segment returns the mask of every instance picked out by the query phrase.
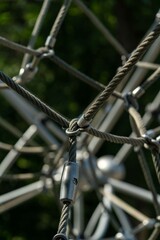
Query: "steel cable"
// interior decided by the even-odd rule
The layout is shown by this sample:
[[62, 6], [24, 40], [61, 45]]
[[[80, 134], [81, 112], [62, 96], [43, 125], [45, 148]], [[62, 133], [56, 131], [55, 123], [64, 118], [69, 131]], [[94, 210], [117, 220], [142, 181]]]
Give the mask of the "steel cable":
[[65, 235], [66, 231], [66, 230], [68, 222], [69, 213], [71, 205], [70, 207], [70, 203], [65, 203], [63, 206], [60, 220], [58, 229], [58, 233], [64, 233]]
[[0, 72], [0, 80], [7, 84], [7, 85], [19, 94], [26, 99], [31, 103], [38, 108], [43, 112], [50, 118], [52, 119], [63, 127], [65, 127], [65, 128], [69, 126], [69, 121], [59, 114], [52, 109], [35, 96], [21, 86], [16, 83], [9, 77], [4, 74], [5, 73]]
[[110, 96], [114, 90], [123, 79], [127, 73], [131, 70], [145, 52], [157, 37], [159, 36], [160, 32], [160, 22], [153, 30], [146, 38], [145, 36], [145, 38], [133, 52], [130, 57], [126, 62], [119, 70], [117, 73], [110, 82], [105, 89], [95, 100], [85, 113], [84, 115], [86, 120], [87, 121], [91, 121], [100, 108], [104, 103]]
[[75, 2], [77, 5], [85, 14], [96, 27], [110, 43], [116, 50], [116, 51], [122, 55], [127, 56], [128, 56], [128, 54], [126, 50], [124, 48], [116, 39], [109, 31], [99, 19], [95, 16], [91, 10], [89, 10], [83, 2], [79, 0], [75, 0]]
[[53, 48], [56, 40], [57, 35], [61, 27], [65, 17], [67, 13], [69, 8], [72, 1], [73, 0], [64, 0], [64, 2], [60, 9], [60, 10], [53, 25], [49, 35], [46, 41], [45, 46], [49, 48]]
[[[150, 172], [148, 164], [145, 157], [143, 149], [140, 147], [136, 147], [135, 150], [137, 154], [142, 170], [146, 183], [150, 191], [151, 191], [154, 203], [154, 207], [157, 215], [159, 215], [160, 213], [160, 206], [158, 202], [157, 194], [155, 186]], [[131, 107], [128, 108], [128, 112], [130, 115], [130, 121], [133, 132], [135, 132], [136, 136], [138, 137], [146, 134], [146, 130], [142, 119], [140, 115], [135, 108], [131, 106]]]
[[134, 120], [137, 128], [140, 134], [140, 136], [142, 136], [146, 134], [146, 130], [143, 122], [141, 117], [139, 113], [134, 107], [130, 106], [128, 109], [128, 111], [130, 115]]
[[[40, 11], [35, 24], [32, 32], [31, 37], [28, 44], [28, 48], [33, 48], [35, 44], [37, 37], [40, 31], [46, 15], [51, 2], [51, 0], [44, 0]], [[25, 54], [23, 58], [21, 67], [24, 68], [28, 62], [30, 57], [30, 55], [29, 54]]]
[[146, 140], [142, 137], [137, 138], [129, 137], [119, 136], [108, 133], [106, 133], [99, 131], [98, 130], [93, 128], [94, 127], [89, 127], [88, 129], [87, 127], [85, 131], [90, 134], [96, 137], [100, 138], [104, 140], [118, 144], [123, 144], [125, 143], [130, 144], [134, 146], [143, 146], [146, 142]]
[[[90, 77], [78, 70], [73, 67], [57, 56], [55, 55], [54, 55], [49, 59], [51, 60], [55, 63], [60, 67], [72, 75], [89, 85], [97, 90], [101, 91], [105, 89], [105, 85], [102, 84]], [[123, 99], [122, 95], [119, 92], [115, 91], [111, 94], [114, 96], [118, 98]]]

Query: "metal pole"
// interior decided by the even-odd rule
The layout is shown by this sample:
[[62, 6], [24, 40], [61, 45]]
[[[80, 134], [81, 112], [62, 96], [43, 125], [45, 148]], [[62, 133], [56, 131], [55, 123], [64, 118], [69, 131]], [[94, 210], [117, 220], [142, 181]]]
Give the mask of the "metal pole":
[[14, 163], [20, 154], [18, 150], [21, 150], [29, 141], [36, 133], [37, 131], [37, 127], [35, 125], [31, 125], [22, 136], [17, 142], [14, 146], [15, 147], [11, 150], [9, 152], [0, 164], [0, 177], [4, 175], [10, 168]]
[[0, 196], [0, 213], [2, 213], [32, 198], [36, 196], [42, 192], [44, 188], [51, 189], [52, 187], [52, 182], [48, 180], [48, 181], [43, 182], [45, 181], [40, 180], [36, 182], [20, 188], [9, 192], [10, 193], [6, 193]]

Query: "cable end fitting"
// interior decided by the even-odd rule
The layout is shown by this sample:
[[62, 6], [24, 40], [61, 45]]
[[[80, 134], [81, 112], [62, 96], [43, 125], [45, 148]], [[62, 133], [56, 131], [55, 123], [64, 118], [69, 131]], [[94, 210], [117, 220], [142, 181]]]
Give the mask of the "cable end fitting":
[[79, 177], [79, 167], [77, 163], [73, 162], [66, 162], [64, 166], [63, 172], [62, 175], [61, 183], [60, 196], [60, 200], [63, 202], [73, 202], [75, 199], [77, 188]]
[[142, 96], [140, 95], [143, 95], [145, 92], [145, 90], [140, 86], [139, 86], [133, 90], [132, 93], [133, 96], [138, 98]]
[[160, 153], [160, 141], [158, 136], [156, 139], [156, 140], [147, 135], [143, 135], [142, 137], [144, 137], [146, 141], [145, 147], [148, 149], [150, 149], [154, 152]]
[[38, 70], [38, 68], [36, 67], [34, 68], [30, 65], [32, 64], [27, 64], [25, 68], [21, 68], [19, 74], [19, 76], [22, 82], [27, 82], [33, 79]]
[[47, 48], [52, 49], [53, 49], [56, 41], [56, 38], [53, 37], [49, 35], [46, 40], [45, 45]]
[[132, 93], [133, 92], [129, 92], [124, 95], [124, 96], [126, 108], [129, 109], [132, 105], [135, 109], [139, 110], [137, 109], [139, 108], [137, 100]]
[[92, 120], [89, 120], [91, 121], [86, 120], [84, 113], [79, 119], [77, 122], [78, 126], [81, 128], [85, 128], [89, 127], [90, 124]]

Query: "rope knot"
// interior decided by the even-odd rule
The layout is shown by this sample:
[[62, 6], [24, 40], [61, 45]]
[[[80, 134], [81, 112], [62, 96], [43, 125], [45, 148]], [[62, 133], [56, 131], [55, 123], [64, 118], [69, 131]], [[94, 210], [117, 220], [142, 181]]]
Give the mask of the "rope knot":
[[129, 109], [130, 107], [134, 107], [137, 111], [139, 107], [138, 104], [137, 99], [135, 98], [131, 92], [129, 92], [125, 94], [124, 97], [126, 108]]
[[143, 135], [143, 136], [146, 141], [147, 148], [148, 148], [154, 153], [160, 153], [160, 143], [159, 139], [154, 139], [150, 137], [147, 135]]
[[37, 50], [39, 53], [39, 54], [38, 58], [42, 59], [43, 58], [50, 57], [54, 55], [54, 51], [51, 49], [46, 48], [48, 47], [40, 47], [42, 48], [38, 48]]
[[66, 134], [70, 137], [75, 137], [77, 136], [82, 132], [86, 131], [87, 127], [88, 129], [89, 127], [90, 126], [88, 121], [85, 121], [84, 117], [83, 119], [83, 114], [82, 117], [78, 119], [79, 118], [76, 118], [70, 121], [69, 128], [66, 129]]

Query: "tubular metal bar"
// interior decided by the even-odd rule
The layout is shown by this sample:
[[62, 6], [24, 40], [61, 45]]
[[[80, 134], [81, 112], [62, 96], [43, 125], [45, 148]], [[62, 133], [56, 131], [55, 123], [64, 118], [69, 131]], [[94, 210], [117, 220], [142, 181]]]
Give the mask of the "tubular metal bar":
[[0, 125], [3, 127], [15, 136], [17, 137], [21, 137], [22, 133], [23, 134], [19, 129], [12, 125], [4, 119], [1, 117], [0, 118]]
[[[107, 211], [104, 211], [104, 208], [105, 207], [110, 210], [111, 206], [109, 198], [103, 197], [102, 202], [103, 200], [103, 204], [101, 203], [100, 202], [90, 219], [84, 232], [84, 236], [88, 239], [93, 239], [91, 240], [98, 239], [102, 239], [104, 236], [107, 230], [109, 225], [110, 217]], [[112, 189], [108, 184], [106, 187], [108, 191], [112, 191]], [[104, 204], [104, 206], [102, 205]]]
[[[88, 223], [86, 228], [84, 232], [84, 235], [86, 239], [94, 239], [89, 237], [92, 236], [92, 232], [93, 234], [95, 227], [96, 229], [97, 222], [100, 220], [98, 219], [102, 219], [102, 221], [100, 225], [101, 226], [103, 221], [103, 227], [102, 225], [103, 229], [105, 227], [107, 231], [107, 229], [109, 218], [109, 216], [104, 209], [101, 203], [100, 203], [95, 210]], [[103, 214], [103, 219], [102, 217]], [[107, 222], [107, 225], [104, 224], [106, 224]]]
[[84, 229], [84, 203], [83, 196], [81, 193], [77, 198], [73, 206], [74, 214], [74, 220], [73, 225], [74, 223], [73, 230], [73, 232], [77, 235], [75, 236], [79, 236], [83, 233]]
[[[108, 218], [110, 218], [107, 212], [105, 210], [103, 213], [102, 211], [101, 217], [100, 215], [99, 221], [95, 230], [94, 229], [94, 233], [91, 238], [92, 240], [97, 239], [102, 239], [107, 231], [108, 227], [109, 227], [109, 223], [110, 219]], [[104, 196], [103, 201], [103, 203], [106, 208], [110, 209], [111, 207], [110, 200], [105, 198]], [[109, 191], [111, 191], [111, 187], [109, 186], [108, 185]]]
[[75, 0], [75, 2], [78, 6], [85, 14], [95, 26], [103, 35], [110, 43], [116, 50], [117, 51], [122, 55], [128, 56], [128, 54], [126, 50], [124, 48], [114, 37], [109, 31], [102, 23], [93, 13], [93, 12], [88, 9], [83, 2], [79, 0]]
[[155, 224], [155, 227], [151, 235], [148, 240], [157, 240], [160, 235], [160, 223], [159, 222]]
[[50, 189], [52, 188], [52, 184], [51, 181], [47, 181], [45, 182], [41, 180], [40, 180], [36, 182], [20, 188], [9, 192], [10, 193], [6, 193], [0, 196], [0, 213], [2, 213], [14, 207], [19, 205], [19, 204], [23, 203], [28, 200], [36, 196], [42, 192], [43, 192], [44, 187], [46, 189]]
[[160, 67], [160, 64], [151, 63], [149, 62], [140, 61], [135, 65], [142, 68], [152, 69], [150, 70], [155, 70]]
[[[18, 95], [14, 92], [7, 89], [2, 91], [1, 92], [1, 93], [7, 100], [19, 113], [29, 124], [34, 124], [37, 126], [38, 130], [39, 133], [46, 142], [50, 144], [54, 144], [59, 145], [58, 141], [54, 137], [54, 136], [50, 134], [50, 133], [42, 123], [40, 123], [42, 119], [43, 120], [46, 119], [46, 115], [40, 112], [30, 104], [26, 101], [22, 97]], [[63, 131], [55, 125], [52, 125], [52, 132], [54, 128], [55, 130], [56, 136], [59, 140], [59, 136], [60, 136], [60, 140], [65, 141], [65, 138], [62, 137]], [[49, 123], [52, 124], [52, 121], [48, 120], [50, 121], [46, 121], [46, 125], [47, 127], [47, 122], [51, 122]], [[43, 129], [42, 127], [43, 125]], [[57, 132], [58, 130], [58, 134]]]
[[29, 48], [27, 48], [27, 47], [17, 43], [15, 43], [5, 38], [1, 37], [0, 38], [0, 44], [1, 44], [7, 47], [16, 51], [23, 52], [21, 53], [26, 53], [30, 54], [34, 56], [38, 56], [36, 57], [40, 56], [40, 53], [36, 50]]
[[[134, 198], [137, 198], [146, 202], [154, 204], [153, 203], [153, 198], [151, 192], [142, 188], [138, 187], [128, 183], [118, 180], [109, 178], [108, 181], [108, 182], [113, 188], [114, 189], [119, 192], [122, 193], [126, 194], [127, 195], [134, 196]], [[160, 195], [158, 195], [157, 197], [159, 204], [160, 202]]]
[[[111, 130], [123, 112], [124, 108], [124, 104], [122, 101], [118, 100], [117, 100], [107, 117], [104, 120], [99, 129], [99, 130], [103, 132], [107, 131], [107, 132], [111, 131]], [[124, 93], [128, 92], [132, 90], [140, 84], [147, 73], [147, 69], [137, 69], [134, 73], [130, 79], [130, 80], [124, 89], [123, 92]], [[143, 58], [142, 61], [147, 61], [151, 62], [155, 60], [158, 55], [160, 51], [160, 36], [152, 45], [148, 51]], [[103, 140], [93, 137], [89, 144], [89, 150], [94, 154], [97, 152], [103, 143]]]
[[17, 142], [14, 146], [14, 147], [6, 156], [0, 164], [0, 177], [4, 175], [10, 168], [14, 163], [20, 154], [18, 150], [23, 148], [36, 133], [37, 131], [37, 127], [35, 125], [31, 125], [22, 136]]
[[148, 220], [149, 220], [149, 217], [148, 217], [139, 211], [134, 208], [133, 207], [110, 192], [106, 191], [103, 192], [103, 193], [111, 202], [115, 204], [129, 214], [136, 219], [141, 222]]
[[126, 238], [126, 239], [135, 240], [136, 240], [135, 236], [133, 234], [133, 229], [131, 228], [129, 220], [127, 216], [123, 210], [114, 204], [112, 202], [112, 208], [113, 208], [116, 215], [121, 224], [124, 234]]

